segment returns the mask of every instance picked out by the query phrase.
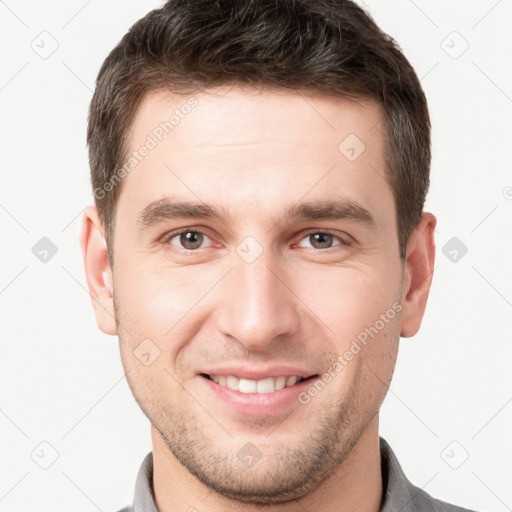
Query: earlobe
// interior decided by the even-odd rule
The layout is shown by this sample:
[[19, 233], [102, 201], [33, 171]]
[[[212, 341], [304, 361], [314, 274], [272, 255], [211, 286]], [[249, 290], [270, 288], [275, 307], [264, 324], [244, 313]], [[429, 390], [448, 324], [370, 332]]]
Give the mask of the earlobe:
[[98, 326], [104, 333], [112, 335], [117, 334], [117, 328], [113, 300], [113, 283], [111, 270], [103, 227], [96, 208], [88, 205], [83, 215], [80, 243], [84, 260], [85, 273], [90, 295]]
[[410, 337], [415, 335], [419, 330], [425, 310], [433, 276], [435, 256], [435, 249], [434, 232], [437, 220], [433, 214], [424, 212], [416, 228], [411, 235], [408, 243], [404, 274], [402, 294], [403, 300], [403, 306], [401, 332], [401, 337]]

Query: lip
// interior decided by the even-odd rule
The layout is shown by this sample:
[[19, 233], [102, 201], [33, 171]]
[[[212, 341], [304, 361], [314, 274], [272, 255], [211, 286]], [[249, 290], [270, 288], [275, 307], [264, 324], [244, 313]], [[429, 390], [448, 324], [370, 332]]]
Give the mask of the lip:
[[[311, 383], [314, 379], [307, 379], [293, 385], [271, 393], [262, 394], [254, 393], [243, 393], [218, 384], [204, 376], [198, 375], [206, 389], [207, 393], [213, 395], [216, 400], [220, 400], [232, 410], [239, 414], [247, 416], [264, 417], [271, 417], [289, 409], [294, 405], [299, 406], [298, 395], [311, 385]], [[268, 377], [273, 375], [266, 374]], [[225, 375], [223, 372], [219, 375]], [[293, 373], [292, 375], [301, 375]]]
[[282, 366], [269, 366], [262, 368], [258, 368], [236, 365], [238, 366], [224, 366], [220, 367], [215, 367], [204, 370], [201, 373], [209, 375], [222, 375], [227, 376], [231, 375], [240, 378], [255, 380], [262, 380], [271, 377], [276, 378], [282, 376], [288, 377], [293, 376], [302, 377], [305, 379], [314, 375], [317, 373], [305, 369], [281, 365]]

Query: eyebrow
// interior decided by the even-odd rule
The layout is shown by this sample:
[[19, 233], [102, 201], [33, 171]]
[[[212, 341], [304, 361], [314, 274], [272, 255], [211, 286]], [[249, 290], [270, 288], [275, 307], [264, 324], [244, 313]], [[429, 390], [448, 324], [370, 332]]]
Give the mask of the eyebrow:
[[297, 204], [286, 210], [284, 217], [285, 219], [308, 220], [348, 220], [357, 222], [371, 227], [375, 227], [375, 220], [369, 211], [357, 202], [350, 199], [345, 198], [334, 200], [325, 200], [314, 202], [305, 202]]
[[208, 219], [216, 219], [221, 220], [230, 217], [224, 208], [219, 208], [202, 203], [192, 202], [178, 201], [171, 198], [164, 198], [159, 200], [152, 202], [141, 211], [138, 217], [137, 222], [138, 229], [143, 229], [155, 224], [163, 220], [167, 220], [187, 218]]
[[[283, 220], [289, 221], [294, 220], [347, 220], [356, 222], [371, 228], [375, 227], [375, 219], [368, 210], [357, 202], [346, 197], [334, 200], [325, 200], [302, 202], [288, 207], [278, 219], [273, 219], [273, 225], [277, 224]], [[137, 228], [141, 230], [166, 220], [190, 218], [199, 219], [214, 219], [228, 224], [231, 218], [227, 210], [222, 206], [220, 207], [199, 202], [190, 202], [175, 200], [171, 198], [164, 198], [151, 203], [140, 212], [137, 219]]]

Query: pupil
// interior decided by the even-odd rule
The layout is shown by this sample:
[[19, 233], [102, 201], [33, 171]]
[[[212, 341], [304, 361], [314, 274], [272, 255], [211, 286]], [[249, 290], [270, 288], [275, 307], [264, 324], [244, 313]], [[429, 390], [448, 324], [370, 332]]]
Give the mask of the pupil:
[[[314, 243], [312, 243], [313, 246], [317, 248], [327, 248], [331, 245], [332, 241], [332, 235], [324, 233], [319, 233], [312, 235], [312, 237], [314, 239]], [[317, 247], [317, 245], [319, 245], [322, 247]]]
[[202, 234], [195, 232], [186, 232], [181, 235], [181, 240], [180, 241], [185, 248], [190, 249], [194, 249], [200, 247], [202, 242]]

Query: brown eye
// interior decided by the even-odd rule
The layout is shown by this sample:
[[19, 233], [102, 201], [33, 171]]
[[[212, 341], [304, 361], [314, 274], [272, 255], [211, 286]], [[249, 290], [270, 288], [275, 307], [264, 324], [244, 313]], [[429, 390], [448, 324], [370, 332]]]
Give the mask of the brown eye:
[[195, 231], [184, 231], [180, 233], [177, 233], [168, 240], [171, 245], [178, 245], [173, 243], [172, 244], [172, 240], [179, 237], [179, 243], [183, 249], [190, 250], [194, 250], [200, 248], [205, 238], [205, 234]]

